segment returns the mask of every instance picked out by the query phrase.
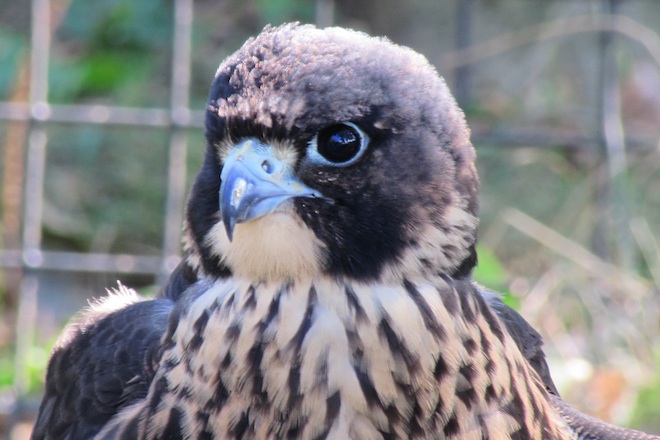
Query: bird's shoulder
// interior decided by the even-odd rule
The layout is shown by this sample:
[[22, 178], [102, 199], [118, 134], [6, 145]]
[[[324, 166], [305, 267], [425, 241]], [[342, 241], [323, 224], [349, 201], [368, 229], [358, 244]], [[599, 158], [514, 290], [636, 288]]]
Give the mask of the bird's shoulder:
[[117, 412], [146, 395], [156, 366], [160, 340], [167, 327], [167, 318], [174, 306], [173, 302], [167, 299], [148, 300], [121, 286], [105, 298], [93, 304], [66, 327], [53, 348], [47, 371], [45, 391], [32, 439], [91, 438]]
[[482, 286], [474, 284], [475, 289], [485, 300], [491, 309], [494, 310], [500, 320], [524, 357], [530, 365], [536, 372], [541, 380], [546, 390], [552, 394], [559, 397], [559, 393], [551, 377], [549, 368], [543, 348], [543, 339], [538, 331], [537, 331], [513, 308], [503, 302], [501, 295]]

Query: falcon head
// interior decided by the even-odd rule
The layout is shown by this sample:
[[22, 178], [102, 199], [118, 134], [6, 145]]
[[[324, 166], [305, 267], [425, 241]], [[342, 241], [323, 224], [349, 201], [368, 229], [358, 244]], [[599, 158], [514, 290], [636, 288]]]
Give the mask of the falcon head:
[[203, 165], [192, 190], [187, 209], [184, 244], [188, 264], [201, 275], [219, 278], [233, 276], [259, 280], [291, 280], [323, 276], [383, 282], [442, 274], [455, 277], [468, 276], [476, 262], [477, 199], [479, 183], [474, 164], [475, 156], [463, 115], [444, 82], [423, 56], [383, 39], [340, 28], [320, 29], [292, 24], [265, 30], [220, 64], [211, 88], [206, 115], [207, 148]]

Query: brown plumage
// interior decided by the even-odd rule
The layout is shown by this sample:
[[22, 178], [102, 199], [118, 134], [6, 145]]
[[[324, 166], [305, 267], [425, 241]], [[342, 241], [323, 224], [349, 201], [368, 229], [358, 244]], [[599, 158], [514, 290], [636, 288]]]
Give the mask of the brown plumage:
[[[256, 439], [563, 439], [578, 438], [582, 418], [566, 417], [548, 374], [539, 336], [522, 318], [469, 279], [475, 260], [478, 182], [467, 126], [444, 82], [422, 56], [385, 40], [338, 28], [320, 30], [310, 26], [288, 25], [267, 29], [222, 63], [213, 82], [207, 109], [207, 154], [189, 199], [185, 229], [185, 259], [156, 300], [142, 300], [125, 291], [123, 306], [94, 310], [59, 342], [48, 368], [47, 387], [34, 438]], [[596, 430], [581, 432], [579, 438], [590, 438]]]

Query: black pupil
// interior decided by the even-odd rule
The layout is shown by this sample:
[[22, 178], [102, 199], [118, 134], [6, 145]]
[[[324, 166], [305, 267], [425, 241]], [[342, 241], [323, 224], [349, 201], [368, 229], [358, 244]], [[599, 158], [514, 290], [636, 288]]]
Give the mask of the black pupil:
[[317, 143], [318, 152], [327, 160], [334, 163], [341, 163], [346, 162], [353, 158], [360, 150], [361, 142], [360, 136], [356, 129], [347, 125], [340, 124], [327, 127], [320, 132], [318, 136]]

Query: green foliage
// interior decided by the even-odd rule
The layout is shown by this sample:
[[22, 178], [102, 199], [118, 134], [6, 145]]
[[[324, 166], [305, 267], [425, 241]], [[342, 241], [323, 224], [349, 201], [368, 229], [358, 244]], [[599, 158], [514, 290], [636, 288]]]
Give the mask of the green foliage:
[[[655, 375], [638, 394], [636, 403], [632, 414], [631, 426], [639, 427], [650, 432], [660, 432], [660, 418], [658, 417], [660, 409], [660, 370], [656, 369]], [[660, 352], [656, 354], [655, 365], [660, 365]]]
[[508, 276], [504, 267], [493, 251], [482, 245], [477, 245], [478, 260], [478, 264], [473, 273], [474, 279], [481, 284], [492, 289], [499, 290], [505, 289]]
[[507, 284], [509, 278], [505, 268], [500, 260], [491, 249], [482, 245], [477, 245], [478, 260], [478, 264], [473, 273], [474, 280], [485, 287], [496, 291], [502, 295], [502, 300], [508, 305], [515, 309], [519, 308], [520, 300], [509, 292]]
[[125, 97], [122, 104], [129, 105], [140, 102], [141, 95], [131, 96], [127, 92], [148, 83], [153, 66], [147, 62], [151, 56], [136, 53], [117, 51], [106, 51], [102, 53], [93, 53], [87, 56], [72, 60], [55, 60], [50, 71], [50, 81], [53, 86], [50, 93], [50, 99], [54, 102], [70, 102], [85, 98], [106, 95], [115, 95], [119, 98]]
[[102, 51], [110, 49], [138, 52], [143, 52], [154, 48], [167, 49], [171, 43], [172, 11], [171, 2], [163, 0], [157, 0], [145, 2], [137, 2], [126, 0], [99, 0], [92, 2], [84, 0], [75, 0], [70, 4], [65, 18], [58, 31], [65, 39], [82, 45], [87, 52]]
[[312, 22], [314, 18], [314, 2], [302, 0], [257, 0], [260, 12], [264, 20], [268, 23], [276, 25], [289, 21], [293, 21]]
[[[50, 347], [36, 345], [32, 345], [27, 348], [23, 373], [24, 373], [28, 392], [39, 392], [43, 388], [44, 378], [50, 351]], [[3, 347], [0, 351], [0, 391], [5, 388], [9, 388], [15, 385], [17, 367], [13, 353], [13, 347]]]
[[46, 209], [44, 215], [44, 239], [47, 247], [66, 250], [147, 254], [157, 254], [162, 238], [162, 223], [166, 190], [167, 131], [160, 130], [105, 128], [93, 126], [71, 128], [58, 126], [48, 129], [53, 145], [57, 145], [49, 155], [46, 179], [51, 183], [45, 190]]
[[25, 38], [9, 31], [0, 28], [0, 99], [7, 99], [15, 82], [17, 73], [22, 55], [25, 49]]
[[112, 100], [121, 105], [166, 105], [169, 94], [159, 91], [167, 87], [169, 67], [165, 68], [170, 51], [172, 34], [172, 20], [171, 9], [165, 1], [131, 2], [124, 0], [104, 0], [97, 2], [87, 2], [79, 0], [72, 3], [63, 22], [58, 30], [58, 38], [63, 50], [55, 51], [50, 72], [51, 92], [50, 99], [55, 102], [74, 102], [84, 99], [103, 97]]
[[6, 353], [6, 349], [0, 350], [0, 389], [12, 386], [14, 382], [14, 366], [13, 357], [10, 353]]

